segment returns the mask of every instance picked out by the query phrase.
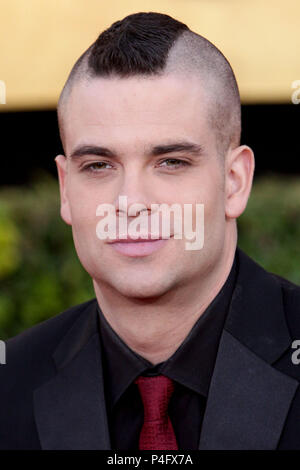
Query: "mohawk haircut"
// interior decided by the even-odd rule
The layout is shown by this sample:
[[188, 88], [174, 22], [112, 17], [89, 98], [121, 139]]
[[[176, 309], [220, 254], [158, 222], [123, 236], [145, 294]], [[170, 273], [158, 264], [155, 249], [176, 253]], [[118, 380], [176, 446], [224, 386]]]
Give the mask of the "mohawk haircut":
[[98, 77], [114, 77], [127, 78], [133, 76], [157, 76], [165, 74], [182, 74], [186, 76], [194, 75], [198, 76], [208, 97], [209, 109], [207, 118], [216, 136], [216, 142], [218, 153], [224, 156], [230, 145], [238, 146], [240, 142], [241, 128], [241, 107], [238, 86], [231, 66], [220, 50], [204, 37], [193, 32], [183, 23], [167, 15], [153, 12], [146, 13], [142, 12], [127, 16], [123, 19], [112, 24], [109, 28], [102, 32], [96, 40], [77, 60], [70, 73], [59, 98], [57, 112], [61, 139], [64, 146], [64, 129], [63, 122], [66, 112], [66, 103], [75, 83], [82, 81], [88, 81]]

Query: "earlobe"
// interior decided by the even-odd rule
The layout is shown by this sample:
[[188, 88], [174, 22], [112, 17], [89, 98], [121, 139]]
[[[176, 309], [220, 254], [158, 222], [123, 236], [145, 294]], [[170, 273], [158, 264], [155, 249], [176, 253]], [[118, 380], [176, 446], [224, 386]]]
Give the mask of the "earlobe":
[[60, 211], [62, 219], [69, 225], [72, 225], [72, 221], [70, 208], [68, 199], [67, 194], [67, 158], [63, 155], [57, 155], [55, 159], [56, 163], [58, 174], [60, 193], [61, 206]]
[[242, 214], [246, 207], [251, 190], [255, 164], [254, 161], [254, 154], [250, 147], [243, 145], [231, 150], [226, 159], [226, 190], [225, 213], [227, 218], [237, 218]]

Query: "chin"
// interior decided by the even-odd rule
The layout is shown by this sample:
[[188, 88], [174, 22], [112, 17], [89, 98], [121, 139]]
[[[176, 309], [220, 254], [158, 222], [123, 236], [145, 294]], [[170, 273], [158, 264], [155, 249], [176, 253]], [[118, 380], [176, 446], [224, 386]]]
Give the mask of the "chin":
[[123, 296], [132, 298], [141, 299], [153, 299], [161, 296], [167, 293], [171, 288], [171, 280], [154, 279], [145, 277], [137, 279], [136, 277], [131, 278], [121, 278], [121, 279], [116, 276], [113, 281], [114, 282], [109, 282], [112, 288], [119, 292]]

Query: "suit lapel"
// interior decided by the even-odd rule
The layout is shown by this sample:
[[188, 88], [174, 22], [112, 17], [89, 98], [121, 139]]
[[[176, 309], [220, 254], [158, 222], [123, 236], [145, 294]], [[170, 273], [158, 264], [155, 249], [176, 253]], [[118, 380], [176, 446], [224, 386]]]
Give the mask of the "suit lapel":
[[278, 371], [253, 353], [229, 333], [224, 330], [221, 340], [217, 359], [211, 383], [205, 415], [202, 428], [199, 449], [232, 450], [256, 450], [263, 449], [268, 450], [276, 448], [291, 401], [298, 386], [298, 382]]
[[290, 347], [291, 339], [285, 319], [280, 285], [275, 277], [267, 273], [240, 250], [238, 250], [239, 272], [229, 311], [219, 346], [216, 362], [210, 386], [205, 414], [200, 437], [199, 449], [221, 449], [243, 450], [276, 449], [291, 402], [299, 384], [296, 380], [277, 370], [271, 365]]
[[110, 449], [110, 444], [103, 384], [101, 353], [97, 323], [97, 314], [94, 302], [82, 313], [57, 348], [53, 356], [57, 369], [57, 375], [34, 391], [34, 399], [35, 417], [42, 449], [58, 449], [102, 450]]

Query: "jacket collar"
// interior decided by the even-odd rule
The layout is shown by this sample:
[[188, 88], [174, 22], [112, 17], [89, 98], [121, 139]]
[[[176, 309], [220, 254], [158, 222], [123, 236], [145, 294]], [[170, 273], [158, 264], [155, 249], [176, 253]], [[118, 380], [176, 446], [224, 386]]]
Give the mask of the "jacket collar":
[[267, 272], [260, 266], [250, 258], [241, 250], [237, 248], [239, 273], [233, 294], [229, 311], [225, 325], [225, 330], [237, 339], [253, 352], [270, 364], [274, 363], [290, 345], [291, 341], [290, 333], [285, 318], [281, 286], [277, 278], [272, 274]]
[[96, 310], [96, 299], [85, 308], [57, 347], [53, 355], [53, 359], [56, 365], [57, 373], [52, 379], [38, 388], [34, 392], [34, 406], [36, 423], [42, 449], [55, 450], [93, 450], [110, 449], [110, 443], [107, 419], [102, 367], [101, 349], [99, 340], [98, 321]]
[[239, 260], [239, 272], [228, 315], [221, 338], [216, 362], [210, 386], [207, 404], [200, 437], [199, 449], [242, 450], [275, 449], [278, 444], [287, 414], [299, 382], [270, 366], [290, 347], [291, 339], [284, 313], [281, 286], [276, 277], [268, 273], [240, 250], [238, 250]]

